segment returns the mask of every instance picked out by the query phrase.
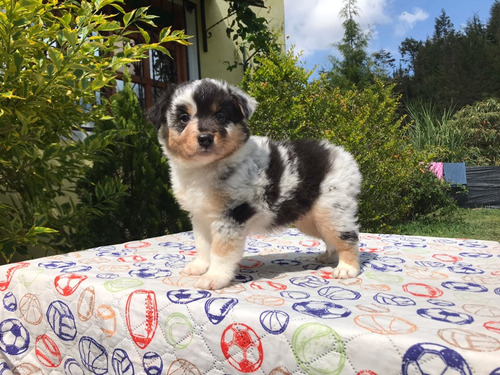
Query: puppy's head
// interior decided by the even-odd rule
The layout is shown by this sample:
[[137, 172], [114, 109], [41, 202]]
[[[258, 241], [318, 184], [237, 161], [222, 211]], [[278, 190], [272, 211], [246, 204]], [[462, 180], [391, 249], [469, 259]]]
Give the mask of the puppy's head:
[[246, 122], [253, 113], [257, 104], [253, 98], [239, 89], [224, 82], [211, 79], [202, 79], [168, 87], [164, 94], [148, 112], [149, 120], [157, 127], [159, 140], [167, 157], [182, 162], [194, 163], [198, 165], [207, 164], [231, 155], [246, 142], [250, 134]]

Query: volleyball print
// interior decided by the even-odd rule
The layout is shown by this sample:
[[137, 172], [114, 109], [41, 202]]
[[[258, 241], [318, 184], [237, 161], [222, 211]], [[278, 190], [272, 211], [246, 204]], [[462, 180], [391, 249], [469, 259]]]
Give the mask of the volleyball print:
[[217, 374], [289, 375], [293, 374], [338, 375], [344, 374], [373, 375], [393, 374], [418, 375], [438, 373], [442, 375], [500, 374], [497, 355], [500, 351], [500, 308], [496, 302], [500, 293], [500, 243], [494, 242], [378, 234], [360, 234], [362, 271], [356, 278], [334, 279], [332, 265], [319, 264], [315, 258], [324, 251], [324, 244], [293, 229], [280, 234], [249, 236], [244, 257], [237, 266], [235, 278], [227, 288], [211, 291], [195, 288], [199, 276], [182, 274], [182, 269], [198, 254], [192, 232], [167, 235], [0, 266], [0, 375], [61, 373], [65, 375], [106, 374], [135, 375], [192, 375]]

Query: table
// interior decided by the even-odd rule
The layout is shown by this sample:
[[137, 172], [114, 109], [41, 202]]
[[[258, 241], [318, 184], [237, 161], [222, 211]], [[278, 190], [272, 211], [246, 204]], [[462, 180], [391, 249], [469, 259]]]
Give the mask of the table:
[[217, 291], [196, 290], [193, 286], [197, 278], [180, 275], [180, 271], [195, 255], [193, 235], [188, 232], [32, 260], [0, 267], [0, 374], [177, 374], [357, 374], [361, 375], [414, 374], [500, 374], [500, 246], [498, 242], [375, 234], [360, 234], [362, 273], [355, 279], [338, 280], [331, 278], [331, 269], [317, 262], [316, 257], [325, 245], [293, 229], [278, 235], [249, 237], [237, 276], [231, 286]]

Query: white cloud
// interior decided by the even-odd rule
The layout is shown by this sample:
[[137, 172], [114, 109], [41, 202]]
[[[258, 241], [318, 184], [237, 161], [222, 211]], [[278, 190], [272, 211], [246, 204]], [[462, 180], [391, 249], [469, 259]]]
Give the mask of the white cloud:
[[403, 36], [407, 34], [415, 25], [418, 22], [426, 20], [430, 15], [420, 8], [417, 7], [413, 9], [413, 13], [411, 12], [405, 11], [398, 16], [398, 22], [396, 26], [396, 36]]
[[[339, 14], [344, 4], [343, 1], [335, 0], [285, 0], [285, 32], [289, 37], [289, 44], [295, 45], [297, 52], [302, 51], [307, 55], [319, 50], [326, 50], [331, 48], [331, 44], [339, 42], [343, 36], [342, 20]], [[390, 18], [386, 15], [385, 10], [388, 0], [358, 0], [357, 6], [359, 11], [359, 17], [358, 22], [365, 31], [369, 30], [371, 26], [378, 24], [390, 22]], [[378, 34], [372, 34], [373, 39]]]

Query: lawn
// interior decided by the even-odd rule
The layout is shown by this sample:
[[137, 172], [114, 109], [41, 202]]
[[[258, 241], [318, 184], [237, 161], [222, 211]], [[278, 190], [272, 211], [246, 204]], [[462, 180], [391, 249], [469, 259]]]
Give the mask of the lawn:
[[478, 209], [469, 209], [459, 208], [451, 214], [431, 219], [419, 220], [409, 223], [402, 224], [393, 228], [393, 233], [400, 233], [409, 235], [430, 236], [437, 237], [460, 238], [484, 240], [500, 241], [500, 209], [488, 209], [484, 208]]

